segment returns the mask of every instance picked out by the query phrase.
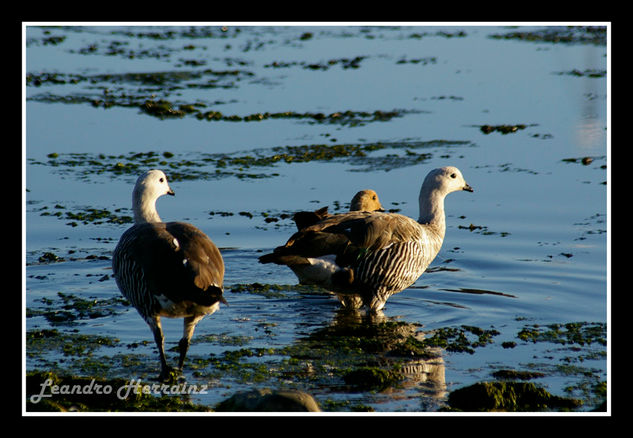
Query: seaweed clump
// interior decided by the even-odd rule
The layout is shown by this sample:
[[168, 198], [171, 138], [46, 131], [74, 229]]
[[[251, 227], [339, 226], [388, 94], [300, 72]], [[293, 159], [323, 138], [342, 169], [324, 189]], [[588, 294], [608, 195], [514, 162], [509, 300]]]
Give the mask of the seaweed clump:
[[561, 43], [568, 44], [587, 44], [602, 45], [606, 44], [606, 40], [607, 30], [606, 26], [558, 26], [554, 27], [549, 27], [541, 29], [525, 31], [519, 30], [510, 32], [503, 34], [494, 34], [489, 37], [494, 39], [527, 41], [532, 42]]
[[[474, 354], [474, 348], [482, 347], [493, 342], [492, 337], [501, 333], [494, 329], [486, 330], [472, 326], [463, 325], [460, 327], [451, 327], [441, 328], [434, 331], [432, 336], [424, 340], [423, 345], [428, 346], [439, 347], [451, 352], [466, 352], [470, 354]], [[477, 339], [472, 339], [473, 334]]]
[[527, 125], [523, 124], [509, 125], [505, 124], [501, 125], [490, 125], [486, 124], [480, 126], [480, 130], [485, 134], [489, 134], [495, 131], [505, 135], [505, 134], [514, 133], [527, 127]]
[[165, 118], [175, 117], [179, 118], [183, 117], [187, 114], [184, 110], [172, 108], [172, 104], [165, 100], [147, 100], [141, 105], [141, 109], [146, 113], [150, 115], [155, 116], [162, 119]]
[[377, 367], [363, 366], [346, 373], [343, 377], [344, 382], [358, 390], [383, 390], [396, 385], [404, 379], [403, 375], [400, 371], [384, 369]]
[[520, 330], [516, 337], [524, 341], [541, 342], [548, 342], [560, 344], [577, 344], [581, 345], [596, 343], [605, 346], [607, 345], [606, 334], [606, 324], [598, 322], [591, 323], [587, 322], [571, 322], [563, 324], [551, 324], [544, 327], [537, 325], [527, 326]]
[[448, 403], [451, 409], [460, 411], [477, 412], [499, 411], [518, 412], [556, 410], [569, 411], [583, 406], [581, 400], [553, 395], [546, 390], [531, 383], [509, 381], [511, 382], [480, 382], [451, 392], [448, 397]]

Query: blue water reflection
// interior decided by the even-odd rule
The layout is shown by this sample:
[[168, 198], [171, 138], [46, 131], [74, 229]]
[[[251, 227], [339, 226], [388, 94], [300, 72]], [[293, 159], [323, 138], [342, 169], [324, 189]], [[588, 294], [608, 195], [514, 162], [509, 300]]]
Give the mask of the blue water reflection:
[[[454, 193], [445, 200], [448, 226], [444, 246], [431, 268], [452, 268], [425, 273], [411, 288], [389, 299], [385, 316], [423, 325], [426, 329], [464, 325], [501, 328], [506, 341], [527, 322], [543, 324], [576, 321], [607, 322], [607, 82], [606, 45], [516, 41], [489, 37], [509, 30], [503, 27], [461, 26], [455, 27], [241, 26], [223, 31], [215, 26], [210, 37], [148, 38], [146, 32], [182, 32], [182, 27], [26, 27], [26, 74], [59, 73], [68, 81], [62, 84], [46, 83], [26, 86], [26, 306], [62, 289], [105, 298], [117, 293], [114, 281], [90, 282], [86, 274], [108, 273], [108, 261], [70, 260], [72, 253], [109, 255], [126, 225], [102, 224], [68, 225], [69, 220], [41, 213], [91, 208], [128, 209], [134, 175], [94, 174], [79, 178], [77, 167], [45, 165], [51, 152], [67, 159], [70, 153], [116, 155], [154, 151], [194, 159], [200, 154], [269, 152], [277, 146], [400, 143], [404, 146], [375, 152], [370, 158], [394, 154], [406, 158], [407, 150], [428, 153], [430, 158], [416, 165], [367, 172], [347, 161], [282, 162], [249, 170], [279, 175], [260, 179], [241, 179], [234, 176], [173, 182], [176, 198], [161, 199], [157, 206], [164, 220], [187, 220], [202, 228], [223, 250], [227, 266], [227, 284], [247, 283], [296, 284], [296, 278], [284, 267], [256, 264], [257, 255], [285, 242], [294, 229], [290, 219], [266, 223], [265, 216], [348, 203], [356, 190], [375, 188], [384, 206], [417, 218], [417, 197], [422, 179], [430, 169], [448, 164], [460, 167], [474, 194]], [[295, 295], [278, 300], [228, 292], [230, 306], [199, 325], [197, 336], [230, 330], [249, 337], [263, 320], [276, 325], [274, 340], [256, 334], [252, 346], [294, 343], [299, 326], [305, 333], [334, 319], [336, 299]], [[64, 104], [50, 97], [86, 97], [91, 100], [147, 92], [145, 97], [183, 103], [201, 103], [228, 116], [283, 112], [404, 111], [400, 116], [384, 121], [349, 125], [279, 118], [257, 122], [205, 121], [192, 116], [162, 120], [142, 112], [138, 107], [98, 107], [85, 101]], [[494, 345], [473, 356], [449, 355], [446, 382], [456, 386], [487, 377], [488, 364], [502, 362], [514, 367], [531, 360], [531, 348], [506, 350]], [[95, 320], [80, 330], [107, 333], [129, 343], [151, 338], [135, 312], [127, 311], [110, 319]], [[104, 76], [172, 71], [201, 72], [207, 70], [239, 73], [191, 80], [159, 85], [127, 81], [109, 82]], [[480, 125], [525, 124], [526, 128], [510, 134], [482, 133]], [[63, 255], [67, 262], [41, 266], [37, 260], [45, 250]], [[376, 405], [376, 410], [420, 409], [417, 402]], [[42, 318], [26, 318], [27, 330], [48, 326]], [[413, 145], [434, 140], [447, 142], [415, 150]], [[460, 293], [462, 289], [498, 292], [507, 295]], [[59, 44], [44, 44], [52, 34], [66, 38]], [[562, 390], [564, 383], [552, 377], [550, 390]], [[204, 345], [192, 345], [192, 356], [203, 353]], [[175, 323], [170, 336], [176, 340], [180, 322]], [[71, 74], [89, 78], [72, 83]], [[606, 379], [606, 362], [597, 364]], [[232, 212], [226, 217], [212, 212]], [[251, 211], [253, 218], [238, 214]]]

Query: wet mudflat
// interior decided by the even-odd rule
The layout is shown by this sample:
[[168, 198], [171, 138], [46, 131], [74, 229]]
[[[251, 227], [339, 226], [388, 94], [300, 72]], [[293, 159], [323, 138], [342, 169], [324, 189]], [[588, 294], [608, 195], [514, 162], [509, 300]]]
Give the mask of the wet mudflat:
[[[606, 32], [604, 27], [560, 27], [170, 26], [87, 27], [28, 26], [26, 33], [26, 146], [25, 358], [27, 378], [27, 410], [208, 411], [263, 409], [262, 404], [238, 405], [233, 397], [253, 390], [309, 393], [322, 412], [604, 411], [608, 380], [607, 199], [608, 189]], [[290, 269], [256, 263], [258, 256], [285, 241], [293, 231], [292, 213], [328, 205], [331, 212], [347, 211], [353, 193], [366, 188], [376, 189], [385, 208], [416, 218], [418, 188], [429, 169], [446, 165], [458, 166], [475, 192], [447, 197], [447, 232], [442, 250], [427, 272], [410, 288], [392, 297], [379, 316], [343, 312], [328, 291], [298, 285]], [[226, 263], [226, 306], [198, 324], [179, 387], [151, 387], [159, 371], [157, 352], [148, 327], [119, 293], [110, 271], [111, 251], [131, 220], [131, 188], [139, 172], [155, 166], [166, 171], [177, 197], [158, 201], [158, 210], [165, 220], [188, 220], [206, 232], [220, 248]], [[113, 388], [111, 396], [68, 394], [30, 398], [44, 389], [91, 385]], [[168, 360], [176, 363], [181, 320], [164, 320]]]

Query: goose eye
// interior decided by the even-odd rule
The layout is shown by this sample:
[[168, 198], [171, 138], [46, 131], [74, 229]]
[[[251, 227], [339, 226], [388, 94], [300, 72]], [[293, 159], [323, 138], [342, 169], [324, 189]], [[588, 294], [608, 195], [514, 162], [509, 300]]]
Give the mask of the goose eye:
[[454, 179], [455, 177], [456, 179], [456, 174], [454, 173], [453, 173], [449, 176]]
[[164, 178], [161, 177], [159, 180], [161, 184], [162, 183], [164, 182]]

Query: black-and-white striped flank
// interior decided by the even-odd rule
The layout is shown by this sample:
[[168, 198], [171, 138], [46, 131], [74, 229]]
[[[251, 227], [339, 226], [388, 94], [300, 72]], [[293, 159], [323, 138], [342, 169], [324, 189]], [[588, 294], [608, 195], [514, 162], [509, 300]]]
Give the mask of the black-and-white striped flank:
[[401, 214], [378, 211], [351, 211], [347, 213], [332, 215], [324, 214], [319, 209], [310, 221], [305, 221], [283, 246], [276, 247], [273, 252], [260, 257], [259, 262], [285, 265], [291, 268], [301, 283], [318, 285], [334, 292], [345, 306], [364, 306], [374, 311], [382, 309], [388, 298], [412, 285], [422, 274], [437, 255], [443, 243], [446, 228], [444, 208], [444, 200], [447, 194], [456, 191], [473, 191], [457, 168], [448, 166], [433, 170], [427, 174], [420, 189], [418, 222]]

